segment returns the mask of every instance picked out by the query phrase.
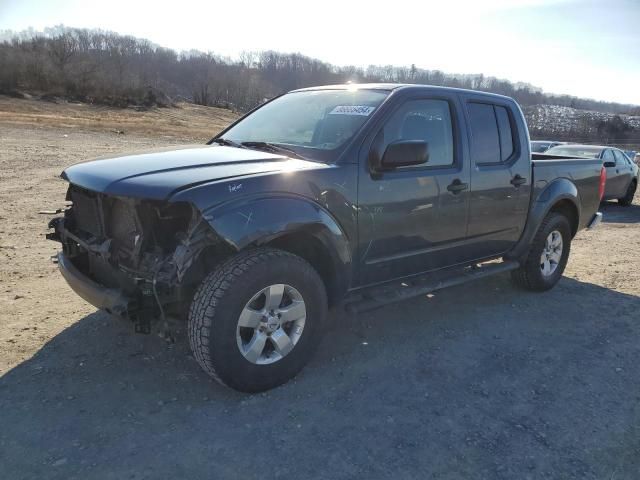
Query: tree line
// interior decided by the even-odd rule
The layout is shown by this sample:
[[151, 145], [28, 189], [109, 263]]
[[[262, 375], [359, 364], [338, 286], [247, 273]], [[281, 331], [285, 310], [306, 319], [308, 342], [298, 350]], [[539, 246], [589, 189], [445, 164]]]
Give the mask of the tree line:
[[244, 52], [235, 60], [207, 52], [193, 51], [179, 52], [158, 46], [147, 40], [105, 31], [71, 28], [59, 26], [46, 29], [42, 32], [0, 32], [0, 94], [18, 94], [25, 92], [122, 107], [130, 105], [168, 106], [178, 101], [187, 101], [203, 105], [225, 107], [241, 112], [247, 111], [267, 99], [292, 89], [315, 85], [354, 82], [418, 83], [480, 90], [511, 96], [524, 106], [546, 104], [618, 114], [640, 114], [640, 107], [561, 95], [547, 94], [529, 84], [517, 83], [477, 74], [457, 75], [409, 66], [340, 67], [296, 53], [281, 53], [273, 51]]

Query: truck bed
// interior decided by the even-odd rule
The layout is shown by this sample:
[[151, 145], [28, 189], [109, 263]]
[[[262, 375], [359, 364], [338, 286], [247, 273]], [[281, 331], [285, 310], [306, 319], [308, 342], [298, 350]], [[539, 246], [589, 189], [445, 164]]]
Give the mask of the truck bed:
[[532, 158], [532, 189], [532, 202], [543, 201], [540, 195], [550, 182], [557, 182], [566, 179], [571, 181], [577, 189], [578, 196], [581, 200], [580, 223], [578, 228], [583, 228], [588, 224], [600, 205], [599, 189], [600, 173], [603, 166], [602, 159], [590, 159], [575, 157], [568, 157], [533, 153]]

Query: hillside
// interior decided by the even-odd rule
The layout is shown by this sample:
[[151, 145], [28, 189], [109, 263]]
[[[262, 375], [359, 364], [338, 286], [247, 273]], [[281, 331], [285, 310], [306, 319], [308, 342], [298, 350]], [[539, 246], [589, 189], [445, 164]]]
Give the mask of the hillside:
[[640, 115], [615, 115], [610, 113], [588, 110], [584, 110], [558, 105], [534, 105], [523, 108], [532, 139], [539, 139], [546, 138], [577, 142], [614, 144], [618, 146], [632, 149], [640, 147]]
[[226, 109], [196, 105], [189, 103], [178, 103], [174, 107], [160, 108], [156, 107], [146, 108], [118, 108], [75, 102], [60, 101], [54, 102], [31, 99], [17, 99], [0, 95], [0, 125], [52, 127], [72, 130], [77, 129], [91, 131], [145, 135], [183, 140], [205, 141], [235, 120], [239, 116]]
[[39, 32], [4, 32], [0, 39], [0, 93], [17, 94], [23, 93], [52, 95], [89, 102], [122, 107], [130, 105], [163, 106], [182, 100], [204, 105], [231, 107], [239, 111], [247, 111], [269, 98], [293, 89], [310, 86], [351, 82], [358, 83], [383, 82], [424, 84], [472, 89], [512, 96], [522, 105], [557, 105], [616, 114], [629, 114], [637, 111], [638, 106], [575, 97], [570, 90], [561, 95], [549, 94], [532, 85], [470, 72], [452, 73], [406, 65], [339, 66], [298, 53], [286, 53], [274, 51], [245, 51], [235, 60], [211, 52], [177, 51], [156, 45], [148, 40], [106, 31], [71, 28], [59, 26]]

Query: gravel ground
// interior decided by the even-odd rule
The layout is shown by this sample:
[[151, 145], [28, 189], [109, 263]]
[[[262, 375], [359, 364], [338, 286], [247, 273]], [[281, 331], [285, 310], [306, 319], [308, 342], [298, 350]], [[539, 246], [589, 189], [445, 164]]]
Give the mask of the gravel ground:
[[175, 345], [154, 336], [133, 335], [131, 325], [98, 312], [72, 293], [49, 260], [56, 245], [43, 239], [47, 218], [36, 212], [61, 205], [66, 185], [55, 177], [65, 165], [93, 156], [172, 144], [175, 138], [126, 135], [66, 128], [0, 125], [0, 438], [0, 478], [122, 479], [163, 478], [339, 478], [634, 479], [640, 478], [640, 377], [637, 370], [640, 347], [640, 206], [604, 205], [605, 221], [598, 230], [580, 233], [574, 242], [567, 272], [555, 289], [542, 295], [514, 290], [507, 275], [461, 286], [354, 318], [334, 311], [333, 324], [315, 358], [294, 381], [262, 395], [243, 395], [219, 386], [204, 374], [190, 355], [186, 338], [179, 331]]

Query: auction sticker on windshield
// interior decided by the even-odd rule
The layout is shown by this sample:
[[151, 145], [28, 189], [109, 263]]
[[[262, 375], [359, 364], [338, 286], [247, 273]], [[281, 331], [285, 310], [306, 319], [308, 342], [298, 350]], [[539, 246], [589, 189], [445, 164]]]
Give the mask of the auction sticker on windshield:
[[369, 116], [376, 107], [367, 106], [345, 105], [340, 106], [336, 106], [329, 114], [354, 115]]

